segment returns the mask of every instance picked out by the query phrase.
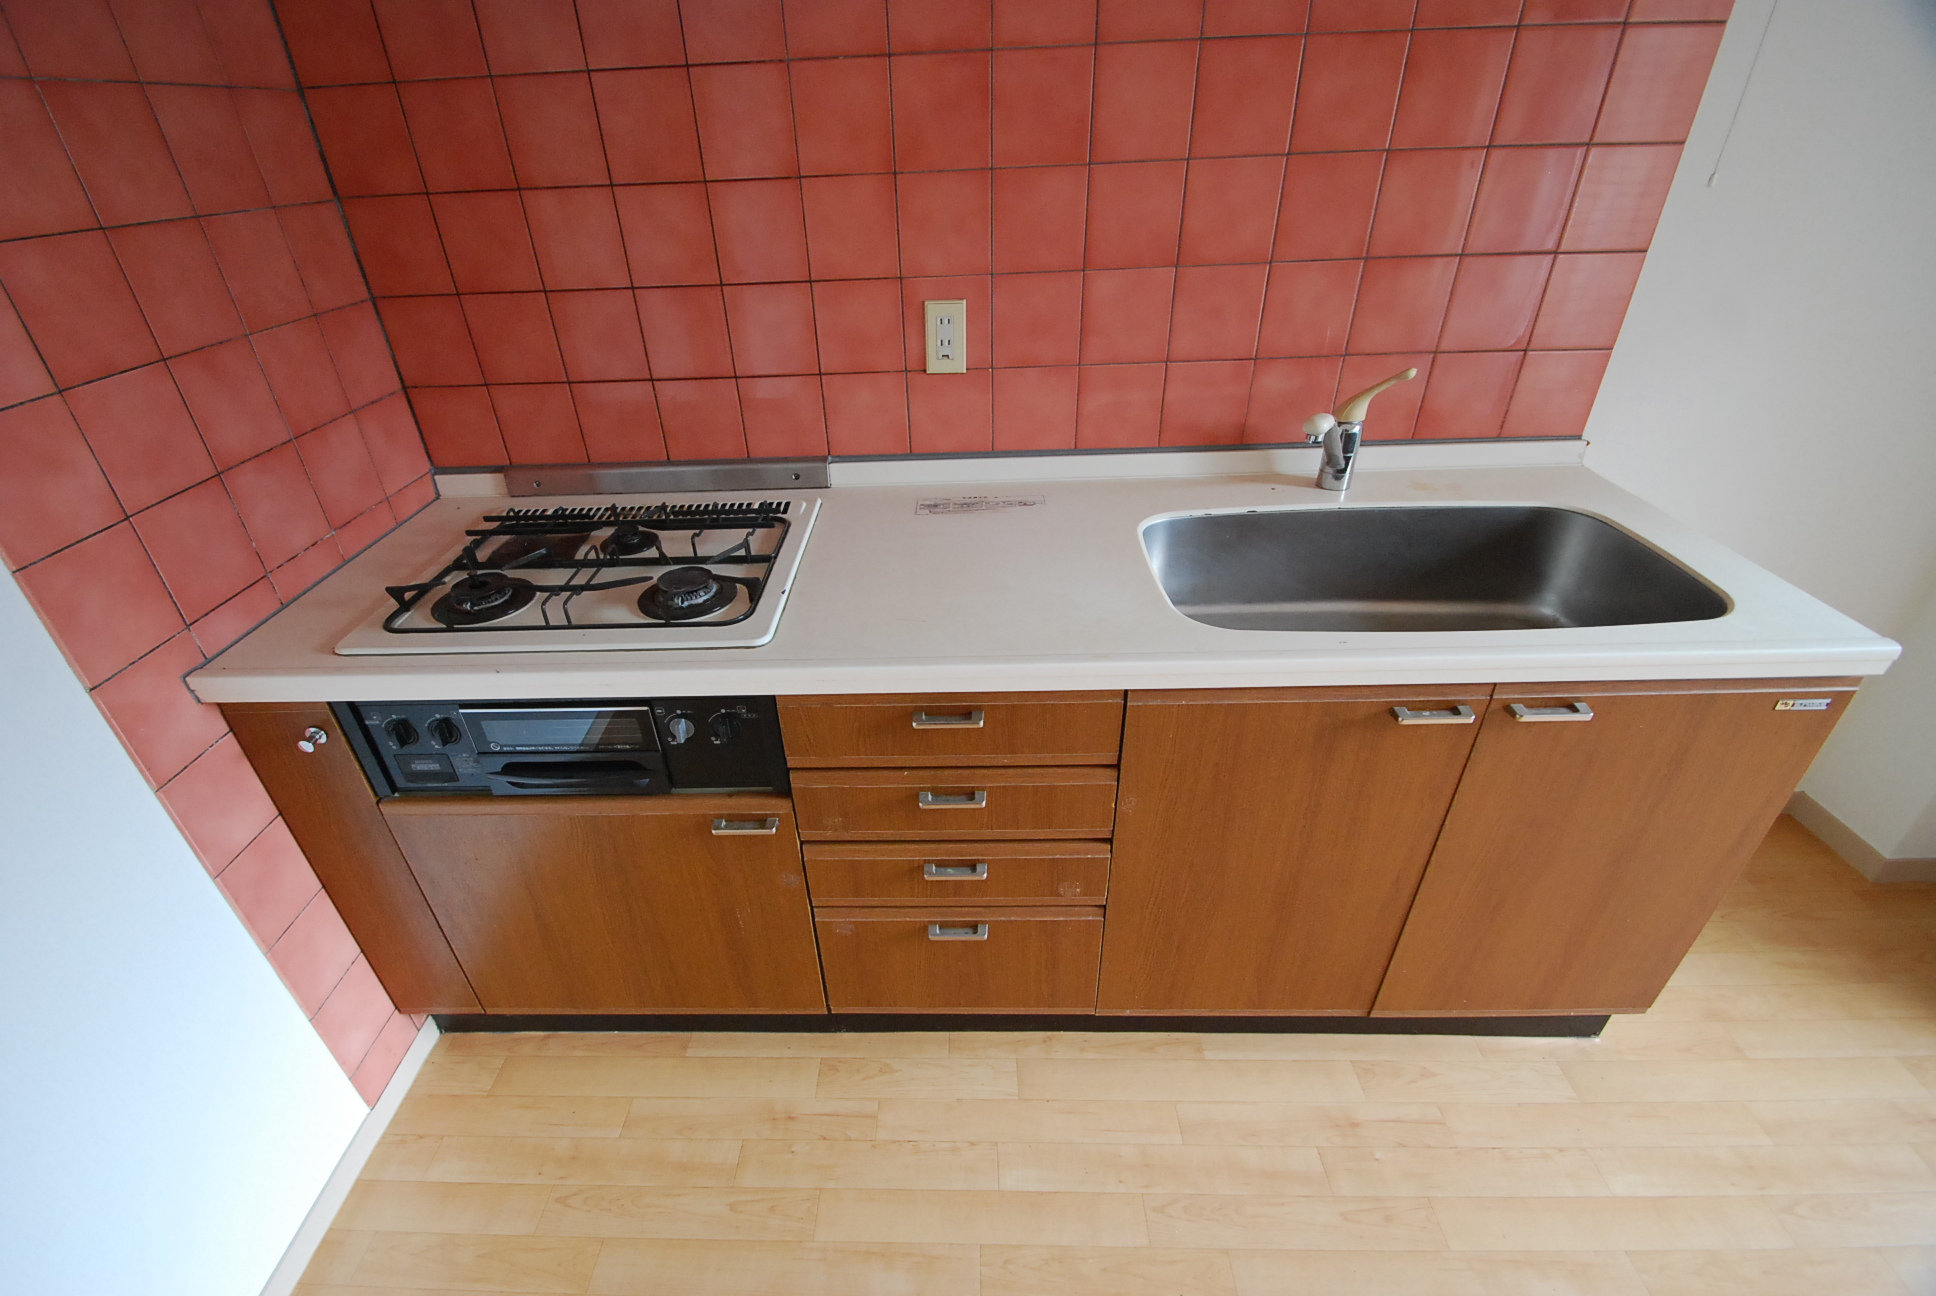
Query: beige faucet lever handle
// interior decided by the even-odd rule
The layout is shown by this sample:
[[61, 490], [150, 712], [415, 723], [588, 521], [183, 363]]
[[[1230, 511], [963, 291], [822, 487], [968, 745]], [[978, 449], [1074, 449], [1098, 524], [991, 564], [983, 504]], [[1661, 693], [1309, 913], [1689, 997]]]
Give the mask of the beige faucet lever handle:
[[1335, 411], [1335, 418], [1338, 423], [1351, 423], [1362, 422], [1372, 398], [1400, 382], [1414, 378], [1418, 374], [1415, 366], [1396, 374], [1352, 396]]

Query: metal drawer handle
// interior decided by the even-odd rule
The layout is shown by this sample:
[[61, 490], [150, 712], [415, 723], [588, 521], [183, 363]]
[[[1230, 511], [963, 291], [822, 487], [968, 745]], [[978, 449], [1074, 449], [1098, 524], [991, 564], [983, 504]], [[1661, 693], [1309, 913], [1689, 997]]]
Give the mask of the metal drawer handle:
[[923, 865], [923, 877], [927, 880], [985, 880], [988, 876], [988, 865], [986, 861], [980, 862], [956, 864], [945, 864], [934, 861], [926, 861]]
[[989, 924], [985, 922], [968, 924], [929, 923], [928, 928], [928, 939], [932, 941], [951, 940], [976, 941], [988, 939]]
[[935, 714], [924, 711], [914, 711], [912, 718], [912, 727], [916, 729], [939, 728], [983, 728], [985, 719], [983, 710], [971, 710], [960, 714]]
[[1401, 705], [1392, 707], [1391, 712], [1400, 725], [1447, 725], [1476, 723], [1477, 717], [1471, 706], [1457, 705], [1447, 709], [1429, 709], [1415, 710]]
[[777, 833], [781, 821], [776, 816], [763, 819], [745, 820], [713, 819], [711, 829], [712, 835], [773, 835]]
[[919, 807], [923, 809], [982, 808], [986, 806], [988, 794], [984, 789], [971, 792], [956, 794], [920, 791], [917, 798]]
[[1543, 707], [1527, 706], [1515, 703], [1509, 704], [1508, 710], [1517, 722], [1584, 722], [1594, 719], [1594, 713], [1588, 704], [1577, 701], [1563, 706]]

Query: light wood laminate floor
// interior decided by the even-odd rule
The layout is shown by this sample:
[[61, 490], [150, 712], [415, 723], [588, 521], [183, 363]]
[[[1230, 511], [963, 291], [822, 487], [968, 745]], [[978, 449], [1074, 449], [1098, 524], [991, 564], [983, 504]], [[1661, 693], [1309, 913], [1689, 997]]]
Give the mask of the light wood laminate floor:
[[1650, 1014], [1614, 1019], [1600, 1040], [1232, 1034], [454, 1035], [441, 1040], [306, 1274], [301, 1296], [415, 1296], [447, 1292], [880, 1296], [1533, 1296], [1896, 1296], [1936, 1292], [1936, 886], [1871, 886], [1791, 820], [1782, 819]]

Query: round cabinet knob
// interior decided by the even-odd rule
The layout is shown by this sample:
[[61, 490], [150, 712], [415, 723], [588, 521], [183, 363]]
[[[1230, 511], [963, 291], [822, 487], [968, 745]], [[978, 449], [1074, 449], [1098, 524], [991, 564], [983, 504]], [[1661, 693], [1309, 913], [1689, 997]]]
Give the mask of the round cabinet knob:
[[386, 722], [384, 727], [386, 735], [397, 748], [409, 747], [417, 742], [420, 736], [414, 724], [406, 718], [398, 717]]
[[439, 716], [432, 719], [427, 726], [432, 743], [440, 747], [446, 747], [461, 742], [464, 736], [461, 727], [449, 717]]
[[678, 714], [669, 719], [666, 726], [669, 740], [674, 745], [683, 744], [692, 738], [697, 730], [692, 718], [684, 714]]
[[723, 711], [714, 714], [709, 721], [709, 727], [713, 741], [718, 744], [731, 741], [740, 735], [742, 727], [740, 718], [732, 712]]
[[328, 733], [321, 728], [312, 726], [306, 729], [302, 737], [298, 739], [296, 745], [301, 752], [310, 753], [315, 751], [317, 747], [326, 743], [328, 739]]

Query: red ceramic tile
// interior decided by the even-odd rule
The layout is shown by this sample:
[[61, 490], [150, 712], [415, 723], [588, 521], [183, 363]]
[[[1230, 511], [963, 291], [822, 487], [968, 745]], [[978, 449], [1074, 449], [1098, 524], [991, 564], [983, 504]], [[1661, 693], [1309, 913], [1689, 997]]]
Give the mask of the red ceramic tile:
[[1310, 415], [1335, 408], [1341, 358], [1333, 356], [1260, 359], [1255, 364], [1245, 417], [1243, 442], [1254, 444], [1302, 444], [1306, 440], [1301, 426]]
[[1414, 21], [1417, 28], [1513, 25], [1518, 20], [1522, 0], [1418, 0]]
[[1560, 256], [1556, 258], [1533, 332], [1531, 346], [1541, 350], [1609, 349], [1614, 345], [1643, 262], [1642, 252]]
[[487, 390], [483, 386], [412, 388], [409, 399], [432, 462], [442, 468], [502, 465], [508, 461]]
[[629, 276], [612, 189], [598, 187], [523, 191], [522, 198], [545, 288], [552, 290], [627, 286]]
[[[1076, 272], [996, 275], [992, 282], [993, 366], [1075, 365], [1080, 354], [1083, 276]], [[1071, 402], [1074, 390], [1071, 376]]]
[[1500, 435], [1509, 437], [1562, 438], [1582, 435], [1610, 355], [1605, 351], [1527, 352]]
[[992, 8], [992, 39], [996, 47], [1091, 44], [1096, 40], [1097, 0], [994, 0]]
[[1076, 445], [1083, 449], [1154, 447], [1158, 442], [1166, 364], [1086, 365], [1079, 370], [1079, 385]]
[[165, 365], [154, 364], [68, 390], [64, 396], [123, 507], [131, 513], [211, 476], [216, 472]]
[[421, 385], [458, 385], [482, 383], [482, 374], [462, 312], [456, 296], [379, 299], [377, 304], [403, 381], [409, 388]]
[[354, 1072], [395, 1012], [380, 983], [364, 959], [359, 958], [313, 1017], [312, 1024], [338, 1064], [346, 1074]]
[[55, 385], [11, 303], [0, 293], [0, 408], [17, 404], [54, 391]]
[[894, 177], [887, 175], [859, 175], [853, 176], [811, 177], [801, 181], [811, 273], [815, 279], [868, 278], [899, 274], [900, 252]]
[[179, 613], [131, 526], [124, 523], [97, 533], [17, 572], [18, 582], [83, 681], [92, 688], [178, 633], [184, 627]]
[[234, 103], [273, 203], [325, 201], [334, 197], [303, 102], [297, 92], [266, 89], [234, 89]]
[[272, 823], [222, 871], [217, 882], [260, 946], [268, 949], [321, 891], [320, 883], [281, 819]]
[[827, 418], [830, 452], [836, 455], [884, 455], [908, 453], [910, 436], [905, 373], [901, 372], [822, 375], [822, 386]]
[[530, 383], [561, 382], [566, 378], [544, 293], [501, 293], [464, 296], [460, 299], [486, 383]]
[[343, 559], [341, 548], [332, 536], [327, 536], [271, 572], [269, 579], [279, 598], [286, 603], [294, 600], [342, 565]]
[[985, 52], [901, 55], [891, 58], [893, 121], [896, 165], [901, 172], [988, 167], [991, 154], [990, 54]]
[[453, 283], [429, 200], [420, 195], [405, 196], [346, 200], [343, 208], [372, 291], [379, 295], [410, 295], [453, 291]]
[[1626, 30], [1594, 135], [1595, 142], [1684, 141], [1693, 121], [1724, 29], [1718, 25], [1630, 27]]
[[266, 209], [203, 219], [203, 227], [243, 321], [251, 330], [270, 327], [310, 313], [310, 302], [289, 246], [274, 212]]
[[812, 287], [821, 371], [828, 373], [878, 371], [903, 368], [904, 360], [901, 284], [893, 279], [816, 282]]
[[795, 175], [799, 173], [794, 144], [794, 120], [785, 64], [777, 63], [694, 67], [690, 73], [704, 171], [708, 179], [736, 179]]
[[396, 88], [390, 85], [327, 88], [308, 92], [306, 100], [338, 193], [343, 197], [419, 192], [424, 186]]
[[1293, 155], [1287, 159], [1273, 255], [1278, 261], [1363, 256], [1367, 247], [1385, 155], [1379, 151], [1312, 155]]
[[577, 7], [580, 28], [591, 67], [675, 66], [687, 62], [677, 0], [578, 0]]
[[993, 160], [996, 167], [1083, 163], [1088, 160], [1094, 51], [1088, 46], [1000, 51], [993, 56]]
[[1406, 148], [1483, 145], [1489, 140], [1513, 43], [1513, 32], [1499, 28], [1428, 31], [1413, 34], [1393, 130], [1393, 147]]
[[726, 283], [806, 279], [808, 271], [801, 189], [798, 180], [757, 180], [708, 184], [708, 192], [721, 276]]
[[1436, 355], [1413, 435], [1418, 439], [1480, 439], [1498, 436], [1521, 365], [1522, 353], [1515, 351], [1464, 353], [1441, 353]]
[[314, 898], [270, 950], [270, 960], [289, 987], [306, 1017], [314, 1015], [360, 956], [354, 940], [325, 893]]
[[[428, 278], [418, 291], [448, 291], [452, 280], [459, 291], [533, 291], [542, 285], [522, 202], [515, 191], [433, 195], [429, 201], [442, 244], [424, 252], [448, 259], [449, 275], [439, 286]], [[379, 292], [389, 291], [372, 282]]]
[[1166, 446], [1221, 445], [1242, 442], [1254, 365], [1249, 359], [1168, 364], [1158, 444]]
[[483, 76], [489, 69], [470, 0], [375, 0], [375, 15], [393, 73], [398, 80]]
[[750, 457], [823, 457], [829, 452], [823, 399], [818, 375], [741, 378], [738, 385], [747, 451]]
[[223, 87], [175, 86], [148, 86], [149, 99], [197, 212], [207, 213], [265, 206], [271, 199], [229, 90]]
[[191, 215], [190, 201], [145, 93], [139, 85], [84, 82], [45, 82], [39, 88], [74, 165], [103, 224], [118, 224]]
[[1204, 12], [1204, 36], [1266, 35], [1303, 32], [1308, 24], [1310, 0], [1207, 0]]
[[182, 614], [191, 621], [205, 615], [264, 576], [264, 568], [220, 479], [212, 478], [134, 515], [132, 523]]
[[367, 451], [385, 490], [395, 493], [420, 478], [430, 468], [424, 445], [405, 396], [398, 392], [358, 412], [356, 419]]
[[1548, 255], [1466, 257], [1461, 260], [1438, 344], [1440, 351], [1468, 351], [1524, 348], [1528, 342], [1553, 259]]
[[649, 363], [656, 378], [704, 378], [730, 376], [734, 369], [722, 294], [717, 287], [667, 287], [642, 289], [636, 294]]
[[281, 604], [270, 581], [265, 577], [190, 627], [195, 639], [204, 655], [213, 656], [232, 644], [280, 609]]
[[197, 0], [205, 28], [231, 85], [262, 88], [292, 89], [297, 85], [289, 54], [273, 9], [257, 0]]
[[1311, 0], [1308, 24], [1312, 32], [1349, 32], [1400, 29], [1412, 26], [1414, 14], [1413, 0]]
[[788, 56], [794, 59], [804, 59], [883, 54], [888, 50], [885, 0], [783, 0], [784, 24]]
[[32, 83], [18, 80], [0, 80], [0, 168], [10, 179], [0, 190], [0, 238], [10, 239], [84, 228], [96, 224], [95, 215], [46, 108]]
[[1161, 360], [1166, 356], [1175, 273], [1171, 268], [1091, 272], [1085, 275], [1081, 359], [1087, 365]]
[[1628, 18], [1633, 23], [1664, 21], [1707, 21], [1724, 22], [1731, 14], [1734, 0], [1632, 0]]
[[923, 370], [925, 366], [925, 302], [932, 300], [959, 300], [965, 302], [966, 325], [965, 358], [969, 371], [987, 369], [992, 351], [992, 287], [989, 275], [920, 278], [909, 277], [901, 280], [904, 351], [904, 365], [911, 370]]
[[372, 303], [365, 300], [319, 316], [317, 320], [352, 408], [358, 408], [398, 390], [400, 384], [386, 339]]
[[1218, 264], [1266, 261], [1271, 255], [1285, 163], [1281, 157], [1194, 159], [1188, 167], [1178, 261], [1182, 264]]
[[334, 202], [282, 207], [276, 213], [313, 308], [318, 311], [332, 310], [370, 297], [338, 207]]
[[572, 393], [590, 463], [616, 463], [663, 460], [667, 457], [652, 383], [640, 381], [573, 384]]
[[1098, 40], [1108, 42], [1185, 38], [1194, 39], [1202, 34], [1204, 0], [1098, 0]]
[[1590, 138], [1622, 31], [1618, 26], [1522, 28], [1518, 34], [1494, 126], [1493, 143], [1520, 144], [1583, 142]]
[[141, 80], [212, 85], [224, 81], [220, 65], [194, 0], [109, 0], [114, 19]]
[[1170, 41], [1100, 46], [1097, 50], [1091, 159], [1100, 162], [1184, 157], [1188, 151], [1198, 49], [1196, 41]]
[[1464, 239], [1486, 149], [1432, 149], [1428, 150], [1394, 150], [1388, 154], [1369, 245], [1371, 256], [1435, 255], [1459, 252]]
[[[0, 411], [0, 456], [8, 465], [8, 472], [0, 475], [0, 553], [9, 568], [18, 568], [120, 520], [123, 511], [84, 438], [63, 401], [52, 397]], [[895, 338], [896, 364], [900, 339]]]
[[345, 559], [353, 558], [385, 535], [396, 526], [396, 517], [387, 500], [381, 500], [361, 514], [337, 527], [333, 539]]
[[197, 702], [181, 678], [205, 662], [193, 636], [184, 631], [92, 691], [93, 698], [152, 787], [165, 783], [228, 732], [217, 707]]
[[993, 450], [1002, 451], [1074, 449], [1075, 443], [1078, 395], [1078, 370], [1072, 366], [996, 369], [992, 375]]
[[1176, 161], [1125, 164], [1091, 167], [1089, 213], [1084, 262], [1090, 269], [1174, 265], [1177, 260], [1186, 163]]
[[1083, 263], [1087, 213], [1088, 167], [1000, 169], [992, 172], [992, 262], [996, 272], [1080, 269]]
[[893, 165], [888, 60], [882, 57], [803, 62], [791, 64], [791, 90], [800, 172], [809, 175], [892, 171]]
[[34, 76], [98, 80], [132, 79], [136, 73], [107, 2], [96, 0], [8, 0], [4, 7], [6, 20]]
[[726, 286], [724, 296], [736, 374], [752, 376], [813, 373], [819, 369], [815, 338], [813, 302], [809, 286], [803, 283]]
[[568, 386], [562, 382], [513, 385], [492, 385], [489, 390], [501, 433], [511, 464], [581, 463], [588, 461]]
[[[159, 797], [211, 874], [220, 873], [276, 819], [274, 807], [232, 736], [225, 736], [160, 790]], [[311, 904], [328, 902], [320, 897]]]
[[1549, 251], [1557, 247], [1573, 197], [1585, 151], [1578, 148], [1489, 149], [1465, 245], [1467, 252]]
[[0, 279], [56, 382], [68, 386], [159, 358], [159, 352], [105, 236], [97, 231], [0, 244]]
[[697, 180], [703, 175], [688, 74], [680, 67], [597, 72], [592, 75], [593, 90], [613, 180], [618, 184]]
[[192, 219], [122, 227], [109, 232], [108, 237], [163, 354], [172, 355], [212, 344], [241, 334], [243, 326], [200, 224]]
[[907, 377], [911, 452], [919, 454], [976, 453], [992, 450], [992, 388], [990, 371], [983, 370], [960, 374], [932, 374], [911, 371]]
[[425, 473], [409, 485], [393, 494], [388, 501], [394, 515], [400, 522], [407, 520], [436, 500], [439, 496], [435, 477], [429, 473]]
[[397, 87], [424, 182], [431, 191], [498, 189], [510, 187], [516, 183], [492, 82], [484, 77], [402, 84]]
[[1678, 145], [1596, 147], [1590, 150], [1560, 246], [1564, 251], [1645, 250], [1649, 245], [1682, 151]]
[[347, 412], [350, 408], [319, 325], [312, 317], [254, 335], [251, 340], [275, 398], [290, 428], [299, 435]]
[[1229, 156], [1284, 153], [1287, 145], [1297, 85], [1302, 40], [1289, 36], [1269, 36], [1205, 42], [1199, 62], [1194, 115], [1190, 139], [1191, 156]]
[[11, 34], [6, 28], [4, 22], [0, 20], [0, 76], [9, 77], [24, 77], [28, 75], [28, 70], [25, 60]]
[[1355, 354], [1429, 350], [1436, 344], [1458, 261], [1454, 256], [1367, 260], [1346, 349]]
[[1377, 441], [1404, 440], [1413, 436], [1423, 396], [1428, 389], [1435, 360], [1434, 355], [1429, 352], [1373, 355], [1348, 355], [1341, 366], [1337, 400], [1342, 404], [1356, 394], [1408, 368], [1417, 368], [1416, 379], [1403, 382], [1379, 396], [1368, 419], [1365, 434], [1367, 440]]
[[1302, 153], [1385, 148], [1389, 141], [1407, 44], [1407, 35], [1393, 31], [1310, 36], [1306, 41], [1303, 68], [1291, 139], [1291, 150]]
[[368, 1106], [375, 1107], [416, 1038], [421, 1025], [403, 1014], [394, 1014], [386, 1024], [362, 1061], [350, 1075], [351, 1083]]
[[550, 314], [567, 375], [574, 382], [643, 379], [650, 377], [634, 295], [626, 290], [598, 290], [549, 295]]
[[505, 134], [520, 186], [590, 185], [607, 183], [609, 177], [589, 75], [582, 73], [498, 77], [493, 82]]
[[533, 73], [579, 69], [587, 65], [573, 0], [475, 0], [476, 15], [490, 69], [495, 74]]
[[218, 469], [226, 469], [286, 440], [290, 434], [249, 341], [238, 339], [220, 345], [173, 358], [168, 364], [202, 440]]
[[654, 382], [668, 457], [674, 460], [744, 458], [747, 454], [736, 383], [730, 378]]
[[279, 0], [275, 7], [299, 78], [306, 87], [388, 81], [392, 75], [370, 0]]
[[1169, 341], [1169, 358], [1174, 361], [1250, 359], [1257, 354], [1259, 325], [1269, 267], [1265, 265], [1182, 266], [1176, 271], [1175, 294]]
[[1601, 22], [1619, 22], [1627, 16], [1628, 0], [1526, 0], [1521, 15], [1521, 22], [1525, 24], [1547, 24]]
[[897, 183], [901, 261], [904, 274], [916, 275], [977, 274], [989, 272], [991, 252], [990, 177], [986, 170], [902, 174]]
[[224, 472], [223, 479], [264, 563], [274, 569], [322, 538], [330, 529], [294, 444], [280, 446]]
[[781, 59], [787, 56], [781, 0], [686, 0], [680, 6], [688, 61], [697, 64]]
[[616, 190], [617, 208], [627, 250], [632, 284], [643, 286], [718, 282], [719, 271], [705, 186], [700, 184], [627, 186]]
[[1259, 356], [1298, 357], [1341, 354], [1345, 347], [1363, 264], [1355, 260], [1279, 263], [1271, 267], [1257, 350]]
[[891, 47], [897, 52], [987, 48], [991, 42], [992, 11], [990, 0], [888, 0], [888, 26]]

